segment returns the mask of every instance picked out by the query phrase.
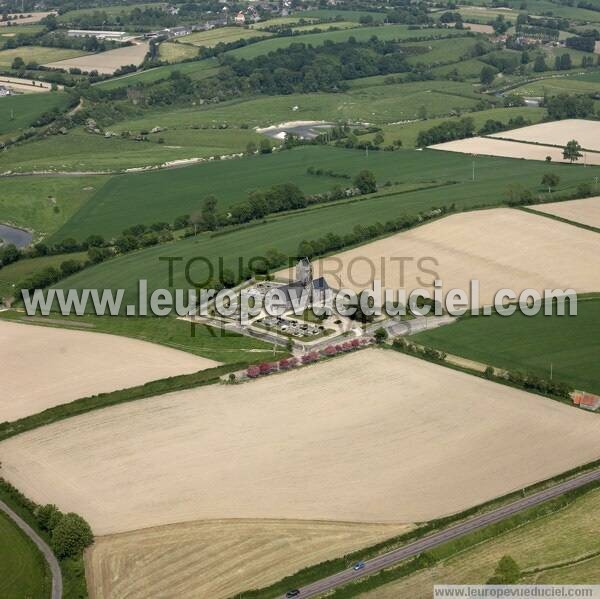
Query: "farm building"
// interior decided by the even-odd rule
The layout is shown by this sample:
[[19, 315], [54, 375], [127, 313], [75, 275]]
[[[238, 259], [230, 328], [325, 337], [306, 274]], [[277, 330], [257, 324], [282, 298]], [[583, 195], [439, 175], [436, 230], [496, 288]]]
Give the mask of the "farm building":
[[240, 11], [240, 12], [235, 15], [234, 20], [235, 24], [238, 25], [244, 25], [246, 22], [246, 18], [243, 12]]
[[95, 37], [99, 39], [104, 39], [116, 41], [124, 41], [128, 36], [127, 32], [117, 31], [111, 31], [89, 30], [68, 30], [67, 37]]

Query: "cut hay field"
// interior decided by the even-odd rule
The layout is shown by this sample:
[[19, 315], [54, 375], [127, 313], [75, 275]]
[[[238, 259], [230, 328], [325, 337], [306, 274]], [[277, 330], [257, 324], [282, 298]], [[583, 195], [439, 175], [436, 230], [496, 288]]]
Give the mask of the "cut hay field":
[[101, 74], [112, 74], [120, 67], [133, 64], [137, 66], [143, 62], [144, 58], [148, 51], [148, 42], [136, 42], [134, 45], [121, 47], [116, 49], [66, 60], [58, 59], [51, 61], [46, 61], [45, 66], [56, 68], [66, 69], [77, 68], [84, 72], [96, 71]]
[[[452, 181], [456, 183], [447, 188], [428, 191], [427, 196], [408, 194], [385, 200], [388, 212], [360, 203], [344, 209], [341, 219], [348, 225], [347, 217], [352, 215], [358, 219], [349, 226], [364, 222], [365, 216], [385, 221], [418, 207], [449, 205], [453, 202], [462, 207], [505, 201], [511, 183], [537, 189], [542, 176], [546, 171], [560, 173], [561, 181], [557, 191], [569, 189], [582, 180], [588, 181], [596, 171], [530, 162], [519, 164], [518, 174], [513, 160], [480, 157], [476, 160], [477, 182], [472, 182], [472, 159], [460, 154], [426, 151], [401, 150], [394, 152], [371, 152], [367, 158], [364, 152], [323, 146], [307, 146], [268, 155], [259, 155], [228, 161], [216, 161], [189, 167], [113, 177], [57, 233], [56, 238], [73, 237], [84, 240], [89, 234], [98, 233], [108, 237], [118, 234], [126, 227], [141, 222], [149, 224], [159, 221], [171, 221], [177, 216], [198, 210], [204, 197], [212, 193], [219, 199], [219, 211], [246, 200], [248, 191], [266, 189], [275, 184], [294, 182], [306, 194], [322, 192], [347, 182], [327, 175], [316, 176], [306, 173], [310, 166], [353, 177], [361, 170], [367, 168], [374, 173], [380, 186], [387, 182], [403, 184], [436, 185]], [[339, 217], [330, 219], [327, 231], [338, 227]], [[296, 230], [290, 229], [294, 239], [312, 229]], [[381, 188], [381, 195], [392, 196], [394, 190]], [[322, 210], [340, 212], [331, 206], [324, 206]], [[512, 181], [506, 181], [507, 173], [511, 173]], [[230, 176], [233, 167], [237, 176]], [[169, 202], [163, 201], [168, 194]]]
[[[455, 152], [478, 156], [482, 155], [522, 159], [525, 160], [546, 161], [549, 155], [552, 162], [569, 163], [570, 161], [563, 158], [563, 149], [555, 147], [523, 142], [519, 142], [496, 138], [474, 137], [428, 146], [432, 149], [450, 152]], [[584, 156], [580, 158], [578, 164], [600, 165], [600, 153], [584, 152]], [[512, 134], [512, 132], [505, 133], [503, 135]]]
[[0, 51], [0, 68], [4, 70], [11, 68], [13, 62], [16, 57], [21, 57], [26, 64], [32, 62], [39, 64], [43, 64], [68, 59], [73, 59], [84, 56], [86, 53], [82, 51], [69, 49], [33, 46], [21, 46], [21, 47], [10, 49], [5, 49]]
[[490, 136], [495, 138], [549, 145], [565, 146], [571, 140], [576, 139], [584, 149], [600, 152], [600, 121], [595, 121], [579, 119], [566, 119], [559, 121], [538, 124], [517, 129], [498, 133]]
[[207, 47], [211, 48], [220, 43], [226, 44], [245, 39], [250, 39], [263, 37], [266, 38], [271, 36], [271, 33], [251, 29], [247, 29], [239, 27], [221, 27], [206, 31], [195, 32], [180, 38], [181, 41], [187, 44], [192, 44], [199, 47]]
[[[548, 288], [574, 288], [578, 293], [600, 291], [600, 271], [596, 266], [596, 258], [600, 253], [600, 236], [596, 233], [507, 207], [452, 215], [438, 221], [361, 246], [314, 263], [315, 276], [323, 273], [334, 288], [350, 288], [358, 291], [371, 286], [374, 280], [381, 280], [383, 288], [398, 289], [404, 287], [408, 292], [423, 287], [432, 291], [435, 278], [443, 281], [444, 294], [454, 287], [469, 292], [469, 281], [475, 279], [480, 281], [479, 305], [493, 305], [494, 293], [503, 288], [513, 289], [517, 294], [528, 288], [536, 289], [541, 293]], [[393, 262], [407, 256], [412, 258], [402, 269]]]
[[[96, 538], [94, 544], [86, 553], [86, 578], [91, 599], [127, 597], [131, 599], [143, 599], [151, 595], [160, 595], [163, 599], [209, 597], [213, 599], [226, 599], [249, 588], [262, 588], [307, 566], [344, 555], [349, 552], [406, 532], [409, 526], [401, 525], [264, 519], [260, 520], [231, 520], [201, 521], [171, 525]], [[198, 556], [202, 556], [202, 567], [198, 567]], [[178, 573], [176, 582], [172, 576], [174, 572]]]
[[600, 457], [600, 420], [593, 414], [389, 350], [371, 349], [295, 371], [235, 386], [214, 385], [110, 407], [31, 431], [0, 443], [3, 476], [37, 503], [55, 503], [62, 511], [74, 511], [84, 516], [98, 535], [194, 520], [242, 518], [291, 519], [352, 522], [420, 522], [459, 511], [524, 487]]
[[573, 222], [595, 227], [600, 229], [600, 197], [595, 197], [563, 202], [559, 202], [546, 204], [533, 207], [536, 211], [566, 219]]
[[[0, 170], [23, 173], [46, 172], [104, 172], [158, 165], [173, 161], [227, 155], [243, 152], [249, 142], [259, 143], [262, 136], [250, 129], [233, 128], [225, 130], [203, 129], [192, 129], [179, 125], [157, 133], [147, 133], [148, 140], [141, 142], [134, 139], [124, 139], [119, 136], [107, 138], [102, 135], [89, 134], [81, 128], [72, 129], [65, 135], [52, 136], [32, 143], [15, 145], [0, 155]], [[143, 131], [150, 131], [152, 126], [145, 130], [143, 126], [139, 129], [121, 129], [132, 132], [132, 137]], [[110, 127], [114, 133], [117, 127]]]
[[367, 26], [354, 29], [301, 35], [297, 37], [289, 36], [274, 38], [231, 50], [227, 54], [240, 58], [250, 59], [283, 48], [287, 48], [293, 43], [302, 43], [307, 45], [318, 46], [329, 41], [336, 43], [344, 42], [353, 37], [360, 42], [368, 41], [373, 35], [383, 41], [400, 40], [423, 37], [434, 38], [444, 36], [461, 35], [460, 30], [450, 30], [442, 28], [409, 29], [408, 25], [386, 25], [384, 26]]
[[349, 21], [335, 21], [337, 22], [314, 23], [312, 24], [298, 25], [291, 28], [294, 33], [301, 32], [311, 31], [316, 29], [320, 31], [326, 31], [331, 28], [338, 29], [346, 29], [357, 28], [357, 23]]
[[108, 181], [108, 177], [97, 176], [63, 177], [25, 176], [21, 177], [6, 177], [1, 180], [2, 193], [0, 195], [0, 222], [33, 231], [36, 238], [46, 237], [62, 226]]
[[[19, 95], [0, 98], [0, 138], [5, 139], [18, 132], [29, 127], [44, 113], [54, 109], [63, 110], [68, 106], [69, 100], [67, 94], [56, 92], [51, 93]], [[5, 170], [2, 165], [2, 155], [0, 155], [0, 173]]]
[[[596, 557], [578, 564], [572, 562], [600, 552], [600, 491], [596, 489], [587, 493], [562, 510], [538, 519], [490, 540], [485, 541], [450, 557], [444, 555], [443, 549], [433, 551], [434, 555], [442, 556], [442, 561], [433, 567], [414, 574], [400, 581], [383, 586], [360, 596], [366, 599], [396, 599], [401, 596], [413, 599], [431, 599], [434, 584], [484, 584], [492, 576], [499, 561], [504, 555], [510, 555], [525, 573], [517, 584], [600, 584], [600, 558]], [[536, 574], [531, 571], [538, 569], [543, 570]], [[568, 564], [563, 567], [555, 568], [559, 564]]]
[[198, 56], [198, 49], [195, 47], [184, 43], [168, 42], [162, 42], [159, 47], [159, 56], [161, 60], [171, 63], [175, 63]]
[[44, 559], [42, 555], [33, 543], [4, 512], [0, 510], [0, 596], [4, 599], [21, 599], [28, 597], [43, 599], [50, 597], [51, 587], [51, 577]]
[[142, 384], [146, 382], [180, 374], [191, 373], [218, 365], [213, 361], [168, 348], [140, 341], [105, 334], [27, 325], [1, 320], [0, 329], [4, 346], [11, 349], [4, 353], [0, 382], [3, 392], [0, 402], [0, 421], [10, 421], [39, 412], [47, 408], [88, 396]]
[[568, 383], [577, 389], [600, 394], [600, 372], [597, 367], [598, 357], [600, 353], [600, 340], [597, 333], [600, 327], [600, 298], [590, 299], [579, 298], [577, 316], [545, 316], [541, 314], [534, 317], [527, 317], [518, 312], [508, 318], [495, 315], [487, 317], [464, 317], [451, 326], [421, 333], [415, 336], [415, 341], [437, 348], [452, 354], [507, 370], [528, 372], [549, 380], [551, 367], [554, 379]]

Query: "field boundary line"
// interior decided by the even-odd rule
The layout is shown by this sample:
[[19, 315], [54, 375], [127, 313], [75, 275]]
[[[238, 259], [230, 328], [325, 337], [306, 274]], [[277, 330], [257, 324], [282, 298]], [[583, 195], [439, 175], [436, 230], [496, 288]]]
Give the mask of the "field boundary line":
[[[600, 233], [600, 228], [570, 220], [560, 216], [538, 210], [531, 206], [519, 206], [518, 209], [531, 214], [548, 218], [586, 230], [596, 233]], [[539, 205], [543, 206], [545, 204], [556, 203], [554, 202], [545, 202]], [[573, 201], [575, 200], [562, 200], [562, 202]]]

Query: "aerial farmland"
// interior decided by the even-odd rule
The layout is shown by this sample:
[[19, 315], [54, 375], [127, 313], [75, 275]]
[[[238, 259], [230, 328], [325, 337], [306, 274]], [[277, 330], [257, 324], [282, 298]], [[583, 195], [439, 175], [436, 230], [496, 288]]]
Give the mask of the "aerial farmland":
[[[437, 594], [439, 585], [455, 584], [467, 595], [475, 585], [597, 585], [600, 465], [600, 74], [597, 0], [567, 4], [554, 0], [454, 3], [260, 2], [60, 2], [38, 5], [0, 0], [0, 471], [0, 597], [11, 599], [163, 599], [424, 598]], [[380, 280], [384, 301], [370, 288]]]

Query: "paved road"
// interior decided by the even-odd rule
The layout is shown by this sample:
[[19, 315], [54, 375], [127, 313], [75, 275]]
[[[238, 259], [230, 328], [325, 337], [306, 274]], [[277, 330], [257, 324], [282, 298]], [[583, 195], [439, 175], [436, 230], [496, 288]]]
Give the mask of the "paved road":
[[359, 571], [349, 569], [319, 580], [300, 589], [299, 599], [306, 599], [334, 589], [363, 577], [367, 574], [373, 574], [383, 569], [388, 568], [405, 559], [417, 556], [424, 551], [431, 549], [479, 529], [507, 518], [516, 513], [542, 503], [593, 481], [600, 481], [600, 469], [598, 469], [560, 483], [534, 494], [528, 496], [435, 533], [426, 536], [409, 544], [378, 556], [365, 562], [365, 567]]
[[61, 599], [63, 591], [62, 578], [60, 567], [56, 558], [50, 548], [42, 538], [19, 516], [9, 507], [4, 502], [0, 501], [0, 509], [8, 515], [15, 523], [35, 544], [39, 549], [48, 563], [52, 577], [52, 586], [51, 599]]

